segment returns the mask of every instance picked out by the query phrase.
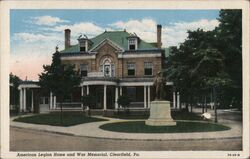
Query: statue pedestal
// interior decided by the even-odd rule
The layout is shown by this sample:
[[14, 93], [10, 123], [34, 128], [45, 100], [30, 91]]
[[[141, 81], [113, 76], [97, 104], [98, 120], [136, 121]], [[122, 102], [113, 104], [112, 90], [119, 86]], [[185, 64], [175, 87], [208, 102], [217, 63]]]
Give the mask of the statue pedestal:
[[148, 120], [145, 121], [146, 125], [155, 126], [167, 126], [176, 125], [176, 122], [172, 119], [171, 114], [170, 105], [170, 101], [152, 101], [151, 104], [150, 112], [150, 116]]

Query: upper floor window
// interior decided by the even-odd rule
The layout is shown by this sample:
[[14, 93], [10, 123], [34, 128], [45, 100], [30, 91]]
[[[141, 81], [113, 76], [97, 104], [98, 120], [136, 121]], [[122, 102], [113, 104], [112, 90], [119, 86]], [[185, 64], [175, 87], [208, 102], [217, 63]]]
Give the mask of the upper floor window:
[[88, 72], [88, 65], [86, 64], [81, 64], [80, 67], [80, 72], [81, 76], [87, 76]]
[[129, 63], [128, 62], [127, 67], [128, 76], [135, 76], [135, 63]]
[[152, 72], [153, 66], [152, 62], [145, 62], [144, 65], [144, 75], [152, 75]]
[[106, 58], [103, 60], [102, 61], [100, 65], [100, 69], [99, 67], [100, 72], [103, 72], [103, 75], [107, 77], [114, 77], [115, 75], [115, 65], [110, 58], [106, 57], [108, 58]]
[[136, 50], [137, 48], [137, 39], [135, 38], [130, 39], [128, 40], [129, 46], [129, 50]]

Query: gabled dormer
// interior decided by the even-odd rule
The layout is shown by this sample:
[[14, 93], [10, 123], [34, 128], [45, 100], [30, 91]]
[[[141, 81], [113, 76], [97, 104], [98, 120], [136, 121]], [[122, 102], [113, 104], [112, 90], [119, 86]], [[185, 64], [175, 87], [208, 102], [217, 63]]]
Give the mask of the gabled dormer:
[[128, 50], [137, 50], [138, 49], [139, 37], [134, 33], [135, 34], [131, 34], [128, 38], [127, 36], [128, 44]]
[[85, 35], [82, 36], [81, 34], [78, 39], [79, 49], [80, 52], [88, 52], [90, 47], [92, 43], [90, 39], [87, 39], [89, 38]]

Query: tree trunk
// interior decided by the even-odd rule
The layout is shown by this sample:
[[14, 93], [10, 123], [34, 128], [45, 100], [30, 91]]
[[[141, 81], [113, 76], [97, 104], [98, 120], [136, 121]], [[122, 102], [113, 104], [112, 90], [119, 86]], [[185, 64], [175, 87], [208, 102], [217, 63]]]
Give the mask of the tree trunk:
[[61, 98], [60, 107], [60, 122], [62, 126], [63, 124], [63, 112], [62, 105], [63, 97]]
[[213, 88], [214, 98], [214, 113], [215, 117], [214, 122], [217, 123], [218, 122], [217, 115], [217, 96], [215, 87]]
[[207, 106], [206, 95], [205, 98], [205, 112], [207, 112]]
[[[205, 100], [203, 103], [203, 96], [202, 99], [202, 114], [204, 114], [204, 110]], [[205, 98], [204, 97], [204, 99], [205, 99]]]

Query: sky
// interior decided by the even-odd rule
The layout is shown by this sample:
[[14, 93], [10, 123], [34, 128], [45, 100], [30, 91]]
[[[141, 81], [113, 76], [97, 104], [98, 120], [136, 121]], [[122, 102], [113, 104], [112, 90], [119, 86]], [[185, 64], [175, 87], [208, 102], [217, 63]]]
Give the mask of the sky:
[[10, 11], [10, 37], [11, 51], [10, 72], [18, 76], [23, 80], [27, 78], [29, 80], [38, 80], [39, 76], [38, 76], [43, 70], [42, 66], [45, 65], [51, 64], [52, 55], [55, 51], [55, 47], [58, 45], [60, 50], [64, 50], [64, 30], [67, 28], [71, 29], [71, 44], [77, 44], [77, 37], [82, 34], [84, 34], [91, 38], [105, 31], [127, 30], [128, 32], [135, 33], [142, 39], [148, 42], [156, 42], [156, 24], [162, 24], [162, 39], [163, 47], [177, 46], [186, 39], [188, 30], [195, 30], [199, 28], [206, 30], [212, 30], [220, 24], [217, 19], [219, 16], [219, 10], [137, 10], [67, 10], [48, 10], [28, 9], [24, 10], [20, 9], [16, 9]]

